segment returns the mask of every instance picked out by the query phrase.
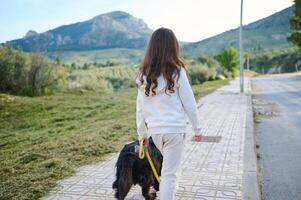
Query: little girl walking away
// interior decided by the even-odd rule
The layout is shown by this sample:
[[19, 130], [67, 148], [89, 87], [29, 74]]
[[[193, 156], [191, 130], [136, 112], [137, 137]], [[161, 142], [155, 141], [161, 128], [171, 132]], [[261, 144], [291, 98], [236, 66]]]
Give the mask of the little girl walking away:
[[136, 82], [138, 86], [138, 91], [136, 107], [136, 115], [137, 131], [140, 139], [145, 139], [146, 146], [148, 143], [147, 136], [152, 136], [154, 143], [163, 155], [163, 161], [161, 174], [160, 191], [160, 200], [174, 200], [175, 189], [177, 178], [177, 171], [180, 165], [183, 148], [186, 125], [186, 113], [192, 125], [195, 135], [193, 141], [201, 141], [201, 129], [197, 111], [196, 103], [188, 78], [186, 67], [180, 56], [179, 44], [174, 34], [170, 29], [164, 28], [160, 28], [153, 33], [149, 42], [145, 57], [141, 65]]

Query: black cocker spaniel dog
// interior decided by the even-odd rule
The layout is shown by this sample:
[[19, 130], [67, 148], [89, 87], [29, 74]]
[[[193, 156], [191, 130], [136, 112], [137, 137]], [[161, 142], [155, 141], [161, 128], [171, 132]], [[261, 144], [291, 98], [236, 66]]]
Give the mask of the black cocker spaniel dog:
[[[121, 151], [118, 158], [116, 165], [116, 179], [111, 187], [116, 190], [115, 197], [119, 200], [124, 200], [129, 191], [132, 186], [137, 184], [141, 186], [142, 190], [142, 194], [146, 200], [152, 200], [156, 198], [156, 193], [150, 193], [150, 188], [153, 187], [157, 191], [159, 191], [159, 184], [156, 179], [153, 173], [146, 157], [146, 155], [144, 159], [140, 159], [138, 155], [139, 143], [140, 142], [137, 140], [133, 142], [125, 145]], [[148, 149], [150, 156], [160, 177], [163, 158], [160, 152], [156, 147], [151, 137], [149, 140], [149, 145]]]

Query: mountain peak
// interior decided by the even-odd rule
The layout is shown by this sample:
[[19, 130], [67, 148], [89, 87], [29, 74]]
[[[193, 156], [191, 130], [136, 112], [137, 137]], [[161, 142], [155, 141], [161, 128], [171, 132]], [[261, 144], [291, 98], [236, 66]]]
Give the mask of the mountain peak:
[[34, 36], [38, 34], [37, 32], [33, 30], [30, 30], [26, 33], [25, 38], [26, 38]]
[[122, 11], [114, 11], [106, 13], [105, 13], [98, 15], [91, 19], [94, 20], [105, 18], [109, 18], [114, 20], [125, 19], [130, 18], [134, 18], [133, 16], [126, 12]]
[[43, 33], [38, 34], [33, 31], [28, 32], [24, 38], [19, 39], [8, 42], [12, 46], [21, 48], [22, 50], [32, 52], [44, 52], [66, 50], [90, 50], [114, 48], [141, 48], [145, 47], [147, 41], [152, 31], [143, 20], [137, 18], [123, 11], [112, 11], [114, 12], [105, 13], [97, 16], [89, 20], [68, 25], [61, 26]]
[[114, 11], [104, 14], [114, 19], [125, 18], [131, 17], [133, 16], [128, 13], [123, 11]]

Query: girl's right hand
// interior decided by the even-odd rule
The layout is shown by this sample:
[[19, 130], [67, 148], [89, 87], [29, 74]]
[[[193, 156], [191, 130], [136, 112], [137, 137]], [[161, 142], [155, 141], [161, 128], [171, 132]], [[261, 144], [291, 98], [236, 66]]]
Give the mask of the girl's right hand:
[[143, 144], [148, 147], [149, 145], [149, 139], [147, 138], [145, 138]]
[[192, 139], [192, 141], [196, 142], [200, 142], [202, 139], [202, 134], [196, 134]]

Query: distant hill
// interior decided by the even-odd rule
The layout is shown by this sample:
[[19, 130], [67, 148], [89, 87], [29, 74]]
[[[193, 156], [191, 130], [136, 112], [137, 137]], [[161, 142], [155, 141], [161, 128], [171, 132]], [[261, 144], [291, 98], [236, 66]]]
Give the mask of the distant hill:
[[89, 20], [59, 27], [39, 34], [34, 31], [30, 30], [24, 38], [10, 41], [8, 43], [15, 47], [21, 48], [23, 51], [32, 52], [43, 52], [41, 53], [57, 51], [80, 51], [93, 50], [117, 48], [124, 48], [137, 49], [145, 47], [147, 41], [153, 31], [140, 19], [138, 19], [127, 13], [122, 11], [115, 11], [108, 13], [99, 15]]
[[[289, 20], [293, 10], [291, 7], [285, 9], [270, 16], [252, 23], [244, 26], [243, 33], [243, 44], [245, 50], [250, 51], [256, 49], [270, 49], [272, 48], [287, 47], [291, 45], [287, 42], [287, 37], [290, 33]], [[215, 54], [219, 52], [226, 47], [232, 46], [238, 48], [238, 44], [239, 28], [233, 29], [220, 34], [198, 42], [192, 43], [187, 44], [183, 46], [184, 55], [195, 56], [202, 54]]]

